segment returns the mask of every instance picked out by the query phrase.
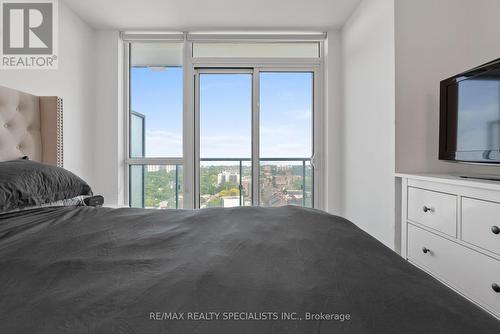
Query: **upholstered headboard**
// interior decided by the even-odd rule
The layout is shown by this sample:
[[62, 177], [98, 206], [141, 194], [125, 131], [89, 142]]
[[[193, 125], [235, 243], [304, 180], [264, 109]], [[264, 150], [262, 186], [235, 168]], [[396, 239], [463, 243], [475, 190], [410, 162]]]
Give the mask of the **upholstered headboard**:
[[0, 161], [6, 161], [16, 159], [27, 155], [30, 159], [52, 165], [63, 166], [63, 116], [62, 99], [58, 97], [41, 97], [0, 86]]

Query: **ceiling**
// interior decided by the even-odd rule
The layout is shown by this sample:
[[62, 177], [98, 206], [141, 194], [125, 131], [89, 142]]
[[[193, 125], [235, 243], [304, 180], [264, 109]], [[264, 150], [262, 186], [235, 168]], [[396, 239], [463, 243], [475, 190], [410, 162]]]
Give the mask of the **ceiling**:
[[341, 27], [361, 0], [84, 0], [63, 0], [68, 6], [93, 27], [97, 29], [142, 30], [160, 30], [191, 31], [214, 30], [288, 30], [299, 31], [324, 30]]

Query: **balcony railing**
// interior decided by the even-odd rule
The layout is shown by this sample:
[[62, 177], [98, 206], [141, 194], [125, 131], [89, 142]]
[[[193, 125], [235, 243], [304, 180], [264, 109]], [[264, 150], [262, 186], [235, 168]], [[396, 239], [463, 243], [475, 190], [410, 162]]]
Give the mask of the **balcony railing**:
[[[269, 166], [275, 166], [270, 162], [275, 162], [282, 166], [286, 166], [287, 162], [291, 163], [291, 166], [301, 166], [301, 185], [302, 197], [301, 206], [308, 206], [308, 198], [311, 200], [311, 204], [309, 206], [312, 206], [312, 170], [310, 166], [310, 158], [292, 158], [286, 157], [284, 158], [260, 158], [261, 167], [259, 171], [261, 182], [263, 177], [262, 172], [262, 166], [268, 165]], [[238, 177], [239, 201], [240, 206], [244, 205], [243, 183], [244, 167], [251, 168], [251, 166], [245, 166], [243, 162], [251, 163], [251, 158], [200, 158], [200, 163], [207, 163], [211, 162], [216, 163], [221, 163], [229, 169], [236, 166], [238, 169], [237, 173]], [[311, 181], [310, 184], [310, 196], [308, 196], [308, 188], [306, 185], [307, 168], [310, 168]], [[262, 197], [262, 181], [259, 187], [260, 187], [261, 196]], [[233, 165], [226, 164], [232, 162], [236, 163]], [[264, 204], [261, 198], [261, 204]], [[254, 186], [253, 181], [251, 186]]]
[[[288, 204], [283, 198], [274, 199], [273, 203], [263, 201], [265, 196], [292, 197], [299, 197], [293, 204], [305, 206], [312, 206], [313, 200], [312, 196], [313, 172], [310, 162], [310, 158], [260, 158], [260, 190], [261, 199], [260, 203], [252, 203], [269, 206]], [[130, 165], [130, 202], [132, 206], [155, 208], [182, 208], [183, 193], [182, 188], [182, 165]], [[242, 206], [251, 204], [251, 188], [255, 185], [252, 179], [251, 164], [251, 158], [200, 158], [201, 165], [200, 175], [206, 172], [209, 180], [217, 178], [219, 174], [224, 174], [234, 179], [227, 181], [218, 180], [219, 185], [223, 183], [236, 184], [238, 189], [237, 200], [237, 205]], [[222, 202], [222, 198], [218, 194], [201, 192], [199, 196], [211, 196]], [[252, 186], [245, 189], [244, 179], [250, 180]], [[282, 189], [293, 183], [296, 188], [299, 183], [298, 189]], [[205, 169], [211, 167], [217, 167], [216, 172], [210, 173]], [[265, 171], [263, 166], [269, 166], [270, 170]], [[278, 179], [280, 179], [281, 185], [278, 185]], [[217, 185], [211, 184], [212, 188]], [[207, 201], [204, 205], [209, 206]], [[301, 192], [301, 196], [296, 193]]]

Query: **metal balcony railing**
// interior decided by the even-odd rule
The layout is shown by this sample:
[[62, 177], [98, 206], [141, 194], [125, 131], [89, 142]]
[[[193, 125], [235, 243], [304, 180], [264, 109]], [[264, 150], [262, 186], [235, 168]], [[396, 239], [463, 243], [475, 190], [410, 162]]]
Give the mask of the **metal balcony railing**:
[[[252, 158], [201, 158], [199, 162], [212, 163], [211, 166], [223, 166], [230, 170], [236, 171], [238, 175], [238, 182], [237, 182], [239, 193], [239, 204], [240, 206], [244, 205], [244, 189], [243, 185], [244, 167], [251, 168], [250, 164], [245, 165], [244, 163], [250, 163]], [[308, 197], [308, 188], [306, 185], [307, 168], [311, 168], [310, 174], [313, 178], [313, 172], [310, 164], [311, 158], [260, 158], [261, 165], [268, 165], [273, 166], [270, 163], [274, 162], [281, 163], [280, 166], [287, 162], [293, 163], [292, 166], [301, 166], [301, 174], [302, 206], [306, 206]], [[175, 208], [179, 208], [179, 201], [182, 194], [182, 182], [181, 178], [182, 172], [182, 164], [169, 165], [176, 168], [171, 172], [175, 172], [175, 201]], [[149, 166], [164, 166], [162, 165], [145, 165], [142, 165], [141, 180], [137, 180], [136, 182], [140, 182], [142, 193], [142, 207], [145, 207], [146, 190], [147, 186], [146, 181], [146, 172]], [[311, 206], [312, 204], [312, 178], [311, 180], [310, 188], [311, 196]], [[130, 187], [133, 181], [130, 179]], [[246, 174], [251, 176], [251, 172]], [[216, 164], [221, 162], [221, 165]], [[233, 162], [235, 164], [229, 164]]]
[[[284, 158], [261, 158], [258, 160], [262, 163], [271, 162], [301, 162], [302, 168], [302, 205], [306, 206], [307, 195], [306, 178], [306, 164], [312, 160], [309, 158], [290, 158], [286, 157]], [[243, 188], [242, 184], [243, 168], [243, 162], [251, 162], [251, 158], [200, 158], [200, 162], [235, 162], [238, 167], [239, 182], [239, 205], [241, 206], [243, 203]], [[227, 168], [232, 167], [228, 165]]]

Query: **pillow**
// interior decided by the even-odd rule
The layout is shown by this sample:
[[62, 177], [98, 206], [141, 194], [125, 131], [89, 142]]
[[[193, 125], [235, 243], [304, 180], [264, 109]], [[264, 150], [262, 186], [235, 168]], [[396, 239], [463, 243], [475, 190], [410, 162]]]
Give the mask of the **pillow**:
[[88, 205], [84, 201], [92, 196], [83, 195], [82, 196], [78, 196], [73, 198], [60, 200], [54, 202], [50, 202], [43, 204], [33, 206], [19, 207], [15, 209], [6, 211], [4, 212], [0, 211], [0, 215], [6, 213], [24, 211], [42, 208], [49, 207], [72, 206], [86, 206]]
[[80, 178], [74, 174], [62, 168], [43, 164], [33, 161], [28, 160], [24, 158], [5, 162], [0, 162], [0, 212], [13, 210], [73, 198], [78, 196], [87, 195], [91, 196], [92, 192], [90, 186]]

